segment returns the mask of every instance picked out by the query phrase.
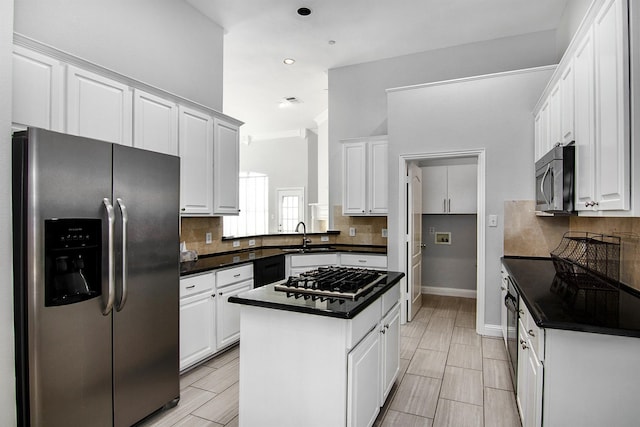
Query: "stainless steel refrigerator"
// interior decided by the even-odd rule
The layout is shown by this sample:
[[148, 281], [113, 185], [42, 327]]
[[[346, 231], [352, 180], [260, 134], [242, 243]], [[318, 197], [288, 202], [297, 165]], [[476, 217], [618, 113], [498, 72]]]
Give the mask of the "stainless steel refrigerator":
[[178, 404], [179, 393], [179, 157], [33, 128], [13, 135], [14, 270], [17, 394], [19, 424], [36, 426], [130, 426], [156, 410]]

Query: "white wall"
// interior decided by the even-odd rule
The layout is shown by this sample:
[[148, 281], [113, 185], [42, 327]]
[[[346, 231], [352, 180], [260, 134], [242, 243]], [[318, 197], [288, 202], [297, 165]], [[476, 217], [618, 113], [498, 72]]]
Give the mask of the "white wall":
[[11, 146], [10, 142], [11, 128], [11, 93], [13, 18], [14, 0], [0, 0], [0, 136], [0, 212], [0, 366], [0, 426], [12, 426], [16, 424], [15, 389], [15, 380], [13, 316], [12, 234], [11, 209]]
[[462, 150], [485, 149], [486, 171], [485, 187], [486, 195], [486, 215], [497, 214], [499, 219], [497, 228], [485, 227], [486, 240], [485, 249], [485, 324], [497, 326], [500, 322], [500, 260], [503, 250], [503, 225], [504, 201], [534, 198], [533, 127], [532, 109], [552, 74], [552, 66], [540, 69], [448, 83], [427, 85], [406, 90], [392, 91], [388, 93], [389, 165], [389, 266], [392, 271], [403, 265], [399, 232], [402, 228], [400, 206], [403, 198], [399, 190], [399, 155]]
[[169, 0], [20, 0], [15, 3], [15, 31], [29, 37], [112, 70], [217, 110], [222, 112], [223, 29], [183, 1]]
[[329, 181], [330, 213], [332, 206], [341, 204], [342, 190], [341, 153], [339, 140], [347, 138], [387, 134], [387, 96], [385, 90], [390, 88], [424, 83], [552, 64], [556, 64], [556, 38], [555, 31], [543, 32], [452, 47], [373, 62], [333, 69], [329, 70]]
[[306, 139], [301, 137], [290, 137], [292, 138], [277, 139], [258, 141], [240, 145], [240, 172], [259, 172], [269, 176], [269, 209], [270, 213], [269, 226], [270, 232], [277, 232], [278, 228], [277, 217], [277, 201], [276, 188], [291, 187], [308, 187], [308, 148]]
[[559, 62], [580, 24], [593, 0], [569, 0], [566, 5], [564, 10], [558, 27], [556, 40], [557, 38], [557, 61]]

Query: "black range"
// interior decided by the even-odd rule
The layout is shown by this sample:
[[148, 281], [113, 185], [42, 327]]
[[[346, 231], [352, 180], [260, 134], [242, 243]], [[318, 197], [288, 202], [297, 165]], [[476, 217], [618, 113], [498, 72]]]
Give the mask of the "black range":
[[538, 326], [545, 328], [560, 329], [625, 336], [640, 337], [640, 293], [622, 283], [618, 284], [620, 290], [615, 299], [615, 304], [607, 303], [608, 308], [605, 313], [592, 311], [568, 302], [566, 293], [562, 289], [561, 280], [557, 276], [555, 267], [551, 258], [517, 257], [503, 257], [502, 260], [520, 295]]

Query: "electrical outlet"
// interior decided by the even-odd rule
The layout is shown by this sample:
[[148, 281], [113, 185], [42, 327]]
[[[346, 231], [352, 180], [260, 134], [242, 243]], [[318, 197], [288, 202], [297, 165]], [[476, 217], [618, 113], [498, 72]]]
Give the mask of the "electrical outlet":
[[489, 223], [489, 227], [497, 227], [498, 219], [497, 215], [489, 215], [488, 218]]
[[381, 233], [381, 234], [383, 238], [387, 238], [388, 236], [388, 229], [386, 228], [382, 228]]
[[356, 228], [354, 227], [350, 227], [349, 230], [349, 236], [353, 237], [354, 236], [356, 235]]
[[329, 240], [329, 236], [321, 236], [321, 242], [328, 242]]
[[205, 235], [205, 244], [211, 244], [212, 242], [212, 234], [211, 232], [207, 232]]
[[238, 240], [234, 240], [233, 243], [233, 247], [235, 248], [240, 247], [240, 241]]
[[255, 239], [251, 239], [248, 241], [248, 245], [251, 246], [255, 246], [256, 242], [255, 243]]
[[429, 234], [435, 234], [435, 227], [429, 227]]

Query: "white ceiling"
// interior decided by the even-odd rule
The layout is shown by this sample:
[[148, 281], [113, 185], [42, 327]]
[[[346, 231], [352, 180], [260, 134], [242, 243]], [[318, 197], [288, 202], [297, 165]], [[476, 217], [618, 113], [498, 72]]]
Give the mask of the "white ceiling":
[[[326, 110], [328, 105], [327, 69], [479, 41], [555, 29], [568, 0], [281, 0], [185, 0], [224, 28], [224, 112], [245, 122], [242, 133], [257, 139], [271, 134], [316, 127], [314, 120]], [[279, 107], [279, 101], [286, 97], [296, 97], [302, 102], [284, 109]], [[296, 11], [303, 6], [312, 9], [312, 15], [300, 17]], [[287, 66], [283, 64], [283, 58], [295, 58], [296, 64]]]

